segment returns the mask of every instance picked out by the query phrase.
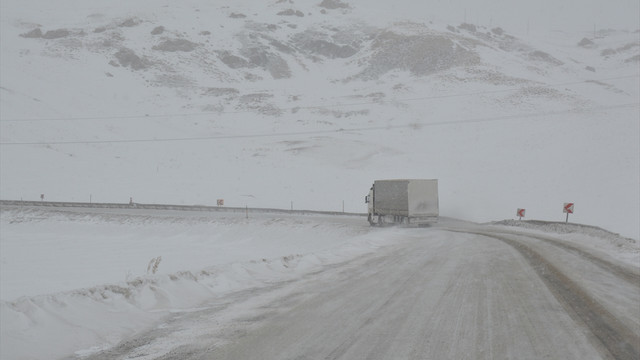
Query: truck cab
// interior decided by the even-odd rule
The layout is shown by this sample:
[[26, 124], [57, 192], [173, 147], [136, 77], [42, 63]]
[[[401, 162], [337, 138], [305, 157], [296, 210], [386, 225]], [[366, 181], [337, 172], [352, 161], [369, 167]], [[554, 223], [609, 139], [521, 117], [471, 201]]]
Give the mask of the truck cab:
[[372, 215], [374, 212], [374, 204], [373, 200], [374, 194], [374, 186], [372, 186], [369, 191], [368, 195], [366, 196], [365, 197], [365, 202], [368, 206], [368, 220], [371, 225], [374, 225]]

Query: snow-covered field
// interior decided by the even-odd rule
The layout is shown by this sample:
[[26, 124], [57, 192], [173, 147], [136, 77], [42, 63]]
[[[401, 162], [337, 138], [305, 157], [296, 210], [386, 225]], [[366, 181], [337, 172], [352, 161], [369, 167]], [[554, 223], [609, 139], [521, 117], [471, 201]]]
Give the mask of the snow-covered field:
[[[1, 295], [2, 359], [53, 358], [91, 347], [113, 345], [120, 339], [144, 328], [171, 312], [183, 312], [199, 306], [202, 302], [237, 291], [298, 277], [321, 266], [346, 260], [392, 242], [394, 237], [387, 230], [372, 234], [364, 217], [326, 218], [322, 216], [277, 216], [261, 214], [224, 213], [176, 212], [141, 210], [62, 210], [10, 207], [2, 209], [0, 220], [1, 234]], [[154, 271], [152, 259], [160, 259]]]

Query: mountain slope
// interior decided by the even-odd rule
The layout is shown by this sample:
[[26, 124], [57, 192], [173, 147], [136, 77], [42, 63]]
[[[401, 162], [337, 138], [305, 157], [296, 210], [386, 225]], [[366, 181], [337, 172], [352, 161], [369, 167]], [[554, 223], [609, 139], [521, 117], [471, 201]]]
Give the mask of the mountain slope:
[[80, 201], [152, 202], [213, 204], [220, 197], [230, 206], [256, 206], [329, 210], [364, 211], [363, 197], [374, 178], [440, 178], [442, 214], [477, 221], [512, 218], [516, 208], [526, 208], [529, 218], [563, 220], [562, 202], [576, 202], [576, 212], [569, 220], [597, 225], [638, 238], [639, 195], [638, 62], [640, 50], [637, 28], [586, 33], [558, 32], [552, 37], [522, 39], [497, 26], [419, 21], [415, 18], [382, 22], [374, 8], [356, 1], [326, 1], [310, 4], [282, 0], [258, 5], [241, 1], [232, 5], [192, 2], [143, 3], [121, 7], [89, 2], [78, 8], [70, 2], [53, 5], [36, 1], [20, 6], [5, 0], [2, 11], [0, 196], [4, 199], [38, 199]]

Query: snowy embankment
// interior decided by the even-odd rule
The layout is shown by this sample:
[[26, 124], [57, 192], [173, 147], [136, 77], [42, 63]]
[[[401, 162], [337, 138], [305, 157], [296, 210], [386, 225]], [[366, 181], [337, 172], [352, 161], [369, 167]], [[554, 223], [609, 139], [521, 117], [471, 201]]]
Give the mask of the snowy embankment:
[[262, 214], [215, 213], [139, 210], [59, 210], [11, 207], [3, 207], [1, 214], [1, 277], [2, 359], [37, 359], [54, 358], [74, 353], [80, 349], [97, 349], [111, 346], [130, 335], [147, 328], [169, 313], [190, 311], [201, 305], [204, 301], [237, 291], [295, 278], [324, 265], [339, 262], [373, 250], [393, 240], [386, 230], [371, 232], [365, 219], [357, 216], [332, 217]]
[[[553, 238], [560, 239], [566, 243], [590, 252], [597, 253], [599, 257], [608, 258], [615, 263], [625, 263], [631, 266], [635, 269], [640, 269], [640, 245], [637, 240], [621, 236], [598, 227], [581, 224], [541, 221], [534, 221], [504, 220], [491, 223], [492, 227], [501, 231], [518, 232], [530, 234], [553, 234]], [[514, 227], [519, 230], [513, 230]]]

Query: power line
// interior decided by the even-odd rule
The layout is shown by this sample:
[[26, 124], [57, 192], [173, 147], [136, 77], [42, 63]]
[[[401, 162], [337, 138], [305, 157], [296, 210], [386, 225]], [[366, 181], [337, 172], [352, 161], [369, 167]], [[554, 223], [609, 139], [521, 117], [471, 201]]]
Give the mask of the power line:
[[[138, 119], [142, 120], [155, 118], [187, 117], [252, 113], [254, 110], [248, 109], [246, 110], [224, 111], [213, 111], [190, 113], [156, 114], [132, 115], [110, 116], [78, 117], [38, 118], [24, 118], [0, 119], [0, 123], [19, 122], [36, 122], [59, 121], [87, 121], [110, 120], [131, 120]], [[448, 98], [462, 97], [509, 92], [521, 90], [523, 88], [509, 88], [505, 89], [453, 94], [437, 95], [408, 98], [399, 98], [382, 101], [387, 103], [394, 102], [404, 102], [434, 100]], [[366, 101], [364, 102], [358, 102], [342, 104], [295, 106], [276, 108], [280, 111], [326, 109], [345, 107], [368, 105], [380, 104], [380, 101]], [[585, 80], [552, 84], [540, 84], [540, 86], [553, 87], [566, 86], [615, 80], [640, 77], [640, 74], [636, 74], [607, 78]]]
[[315, 135], [336, 133], [359, 132], [385, 130], [393, 130], [407, 128], [418, 128], [436, 126], [455, 125], [494, 122], [515, 119], [519, 120], [531, 118], [558, 115], [571, 113], [596, 112], [620, 108], [640, 107], [640, 103], [623, 104], [582, 109], [572, 109], [560, 111], [542, 112], [526, 114], [487, 117], [449, 121], [443, 121], [424, 123], [413, 123], [400, 125], [329, 129], [325, 130], [300, 131], [271, 133], [224, 135], [197, 137], [146, 139], [127, 139], [105, 140], [69, 141], [14, 142], [0, 143], [0, 145], [61, 145], [84, 144], [111, 144], [134, 143], [169, 142], [192, 141], [204, 141], [234, 139], [251, 138], [302, 136]]

